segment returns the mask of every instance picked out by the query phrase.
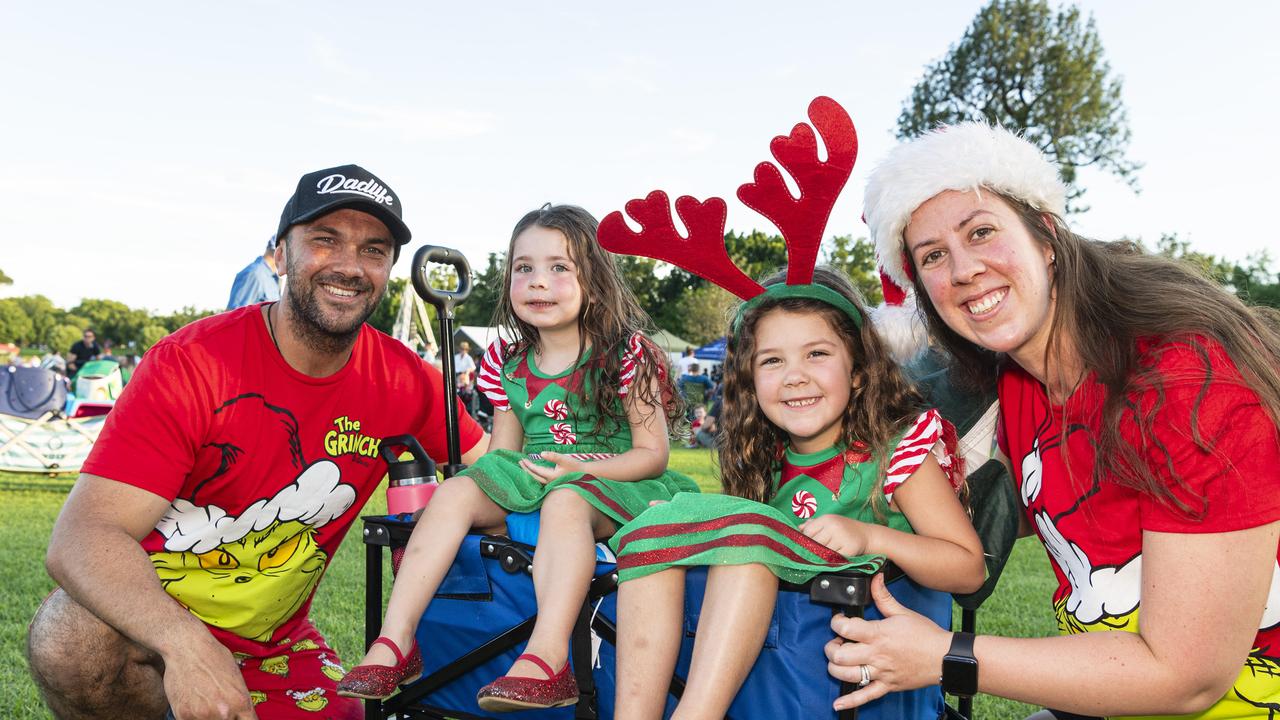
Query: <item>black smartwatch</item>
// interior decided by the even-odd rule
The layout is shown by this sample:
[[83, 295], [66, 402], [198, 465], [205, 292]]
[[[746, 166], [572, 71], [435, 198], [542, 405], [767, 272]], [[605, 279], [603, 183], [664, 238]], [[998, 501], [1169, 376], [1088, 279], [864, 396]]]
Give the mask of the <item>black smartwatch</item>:
[[978, 663], [973, 651], [974, 634], [966, 632], [955, 632], [948, 653], [944, 656], [942, 664], [941, 686], [944, 692], [961, 697], [971, 697], [977, 694], [978, 684]]

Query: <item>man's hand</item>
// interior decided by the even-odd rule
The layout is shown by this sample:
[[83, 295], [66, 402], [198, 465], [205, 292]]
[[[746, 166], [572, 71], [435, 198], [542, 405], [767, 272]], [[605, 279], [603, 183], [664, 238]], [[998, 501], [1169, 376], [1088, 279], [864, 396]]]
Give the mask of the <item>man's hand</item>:
[[256, 720], [256, 715], [241, 673], [232, 654], [207, 633], [206, 637], [193, 645], [183, 646], [179, 651], [162, 655], [165, 664], [164, 677], [164, 689], [176, 720]]
[[553, 462], [554, 466], [549, 468], [538, 464], [527, 458], [522, 458], [520, 464], [523, 469], [544, 485], [553, 481], [566, 474], [576, 472], [584, 472], [586, 463], [556, 452], [545, 451], [540, 454], [543, 460]]

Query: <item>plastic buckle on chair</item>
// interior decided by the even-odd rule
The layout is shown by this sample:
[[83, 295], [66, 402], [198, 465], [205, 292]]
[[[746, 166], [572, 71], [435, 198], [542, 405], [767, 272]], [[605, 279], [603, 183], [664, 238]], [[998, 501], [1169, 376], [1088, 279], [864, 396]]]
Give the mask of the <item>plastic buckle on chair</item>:
[[512, 574], [523, 572], [532, 573], [533, 556], [527, 549], [505, 538], [486, 536], [480, 540], [480, 550], [482, 556], [498, 559], [501, 568], [506, 572]]
[[838, 573], [828, 573], [814, 578], [809, 587], [810, 598], [815, 602], [823, 604], [844, 607], [858, 607], [867, 605], [870, 600], [870, 583], [872, 576], [863, 574], [845, 575]]

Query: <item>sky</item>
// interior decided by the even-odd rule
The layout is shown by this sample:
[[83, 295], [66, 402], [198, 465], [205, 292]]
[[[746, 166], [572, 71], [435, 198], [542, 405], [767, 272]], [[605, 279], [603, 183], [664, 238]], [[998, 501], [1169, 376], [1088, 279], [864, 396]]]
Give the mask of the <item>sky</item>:
[[[43, 294], [67, 310], [85, 298], [109, 298], [156, 312], [225, 306], [232, 278], [262, 250], [302, 173], [354, 162], [377, 174], [400, 196], [413, 238], [392, 274], [405, 276], [413, 250], [425, 243], [457, 248], [481, 269], [489, 252], [503, 252], [519, 216], [547, 201], [579, 204], [600, 217], [653, 190], [729, 199], [729, 229], [775, 231], [733, 196], [768, 153], [768, 141], [803, 120], [810, 99], [827, 94], [847, 108], [859, 132], [859, 159], [828, 225], [827, 234], [867, 235], [860, 218], [866, 174], [894, 146], [893, 127], [912, 86], [961, 36], [983, 3], [974, 0], [897, 3], [837, 2], [456, 3], [250, 0], [223, 3], [101, 2], [0, 2], [0, 176], [0, 269], [15, 281], [0, 296]], [[1280, 239], [1255, 212], [1274, 203], [1280, 144], [1277, 140], [1280, 4], [1272, 0], [1079, 2], [1094, 18], [1113, 72], [1121, 78], [1132, 136], [1128, 157], [1142, 163], [1139, 195], [1106, 174], [1083, 173], [1090, 212], [1069, 219], [1076, 231], [1099, 239], [1142, 238], [1152, 244], [1164, 233], [1177, 233], [1195, 249], [1237, 261], [1265, 249], [1280, 264]]]

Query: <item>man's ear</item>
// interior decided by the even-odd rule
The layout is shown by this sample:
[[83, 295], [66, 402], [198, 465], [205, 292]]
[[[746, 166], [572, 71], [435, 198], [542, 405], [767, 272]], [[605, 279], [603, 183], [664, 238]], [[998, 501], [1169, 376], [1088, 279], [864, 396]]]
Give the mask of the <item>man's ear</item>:
[[286, 245], [287, 247], [288, 231], [284, 236], [277, 238], [276, 247], [274, 253], [274, 260], [276, 267], [276, 275], [283, 276], [287, 274], [287, 263], [286, 259], [287, 255]]

